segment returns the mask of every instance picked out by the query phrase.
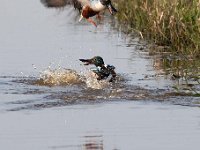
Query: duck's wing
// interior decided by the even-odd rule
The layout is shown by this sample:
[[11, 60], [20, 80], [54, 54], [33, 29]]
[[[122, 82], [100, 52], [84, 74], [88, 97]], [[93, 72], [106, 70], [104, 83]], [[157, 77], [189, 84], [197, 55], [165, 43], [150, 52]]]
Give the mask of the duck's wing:
[[57, 8], [67, 6], [65, 5], [69, 4], [73, 2], [73, 0], [40, 0], [42, 4], [43, 4], [47, 7], [56, 7]]
[[90, 5], [90, 0], [40, 0], [42, 4], [43, 4], [47, 7], [52, 7], [59, 8], [64, 7], [68, 5], [73, 5], [75, 9], [81, 10], [83, 6], [88, 5]]

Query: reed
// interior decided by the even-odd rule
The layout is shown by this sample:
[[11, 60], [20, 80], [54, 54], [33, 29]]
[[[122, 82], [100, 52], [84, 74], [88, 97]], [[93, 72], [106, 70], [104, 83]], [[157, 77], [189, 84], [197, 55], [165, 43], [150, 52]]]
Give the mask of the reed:
[[117, 17], [119, 21], [121, 26], [126, 28], [127, 31], [132, 32], [132, 31], [136, 32], [143, 38], [150, 41], [156, 45], [164, 47], [163, 51], [170, 51], [182, 56], [190, 58], [200, 58], [200, 0], [118, 0], [117, 3], [119, 11]]

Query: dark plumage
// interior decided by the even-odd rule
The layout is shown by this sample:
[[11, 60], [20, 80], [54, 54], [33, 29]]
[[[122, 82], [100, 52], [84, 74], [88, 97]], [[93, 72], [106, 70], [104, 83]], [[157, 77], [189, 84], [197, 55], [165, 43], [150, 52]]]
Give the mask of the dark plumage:
[[110, 80], [108, 81], [113, 82], [115, 80], [116, 76], [115, 67], [111, 65], [108, 65], [104, 64], [104, 62], [103, 58], [99, 56], [96, 56], [90, 59], [79, 59], [80, 61], [84, 63], [84, 65], [95, 65], [96, 67], [96, 69], [92, 69], [93, 72], [98, 76], [97, 79], [97, 80], [101, 80], [106, 78], [110, 76], [110, 75], [112, 76]]
[[67, 5], [73, 5], [75, 9], [81, 10], [82, 8], [82, 6], [80, 2], [78, 1], [80, 0], [40, 0], [42, 4], [43, 3], [46, 7], [53, 7], [58, 8], [65, 7]]

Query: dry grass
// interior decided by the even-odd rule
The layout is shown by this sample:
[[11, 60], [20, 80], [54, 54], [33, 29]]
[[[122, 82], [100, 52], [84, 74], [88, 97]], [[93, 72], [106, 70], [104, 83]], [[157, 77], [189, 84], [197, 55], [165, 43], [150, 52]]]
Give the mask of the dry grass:
[[168, 50], [187, 57], [194, 58], [200, 58], [200, 0], [139, 0], [118, 0], [118, 9], [119, 11], [117, 16], [122, 26], [125, 26], [128, 31], [137, 31], [140, 36], [155, 43], [156, 45], [170, 48]]

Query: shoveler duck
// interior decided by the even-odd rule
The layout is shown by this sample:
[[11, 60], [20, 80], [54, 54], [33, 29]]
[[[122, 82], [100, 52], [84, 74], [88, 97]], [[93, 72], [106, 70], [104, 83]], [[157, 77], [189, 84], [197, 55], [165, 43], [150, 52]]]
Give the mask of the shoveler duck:
[[84, 63], [84, 65], [91, 65], [91, 64], [96, 66], [96, 68], [92, 68], [91, 71], [93, 71], [97, 76], [97, 80], [100, 80], [108, 78], [111, 75], [112, 76], [110, 80], [108, 81], [111, 82], [115, 81], [116, 76], [115, 67], [111, 65], [108, 65], [104, 64], [103, 58], [99, 56], [96, 56], [90, 59], [79, 59], [80, 61]]
[[47, 7], [51, 7], [60, 8], [64, 7], [68, 5], [73, 5], [75, 9], [79, 10], [81, 16], [79, 20], [80, 21], [84, 18], [86, 19], [95, 26], [97, 27], [97, 25], [90, 17], [97, 15], [98, 18], [100, 18], [100, 17], [99, 13], [107, 8], [112, 15], [117, 11], [114, 7], [111, 2], [111, 0], [41, 0], [42, 3]]

